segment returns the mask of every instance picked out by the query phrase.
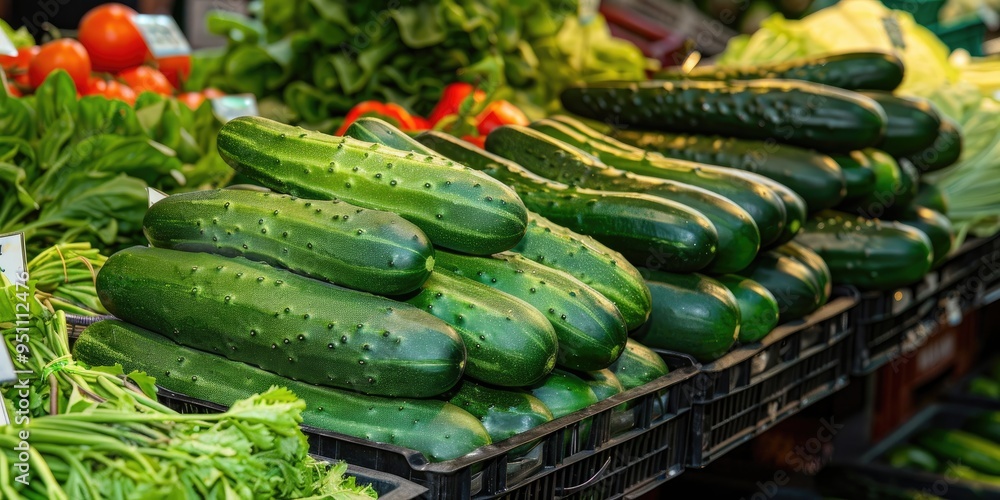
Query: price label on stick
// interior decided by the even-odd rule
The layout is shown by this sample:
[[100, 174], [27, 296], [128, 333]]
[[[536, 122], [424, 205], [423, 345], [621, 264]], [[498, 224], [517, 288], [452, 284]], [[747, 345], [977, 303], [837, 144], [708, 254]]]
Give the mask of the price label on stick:
[[0, 30], [0, 55], [9, 56], [16, 56], [18, 52], [17, 48], [7, 34], [2, 30]]
[[187, 55], [191, 53], [190, 44], [177, 24], [171, 16], [161, 15], [137, 14], [133, 18], [134, 23], [145, 41], [150, 52], [156, 59], [173, 56]]
[[211, 101], [214, 113], [223, 123], [227, 122], [235, 118], [245, 116], [257, 116], [259, 113], [256, 98], [253, 94], [236, 94], [213, 98]]
[[168, 195], [154, 188], [147, 187], [148, 207], [150, 207], [157, 202], [169, 196]]

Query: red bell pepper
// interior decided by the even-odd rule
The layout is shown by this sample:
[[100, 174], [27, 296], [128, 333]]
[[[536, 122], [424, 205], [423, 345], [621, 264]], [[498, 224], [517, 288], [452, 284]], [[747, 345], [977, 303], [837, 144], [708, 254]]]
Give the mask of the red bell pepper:
[[487, 97], [484, 91], [476, 89], [473, 85], [462, 82], [457, 82], [448, 85], [444, 88], [441, 98], [429, 115], [428, 120], [432, 126], [437, 124], [440, 120], [446, 116], [460, 113], [461, 104], [472, 94], [475, 102], [481, 102]]
[[384, 103], [377, 101], [371, 100], [361, 102], [352, 107], [347, 114], [343, 123], [336, 133], [336, 135], [342, 135], [355, 120], [364, 116], [372, 116], [383, 119], [405, 131], [423, 130], [427, 128], [416, 119], [420, 117], [413, 116], [402, 107], [394, 103]]
[[498, 100], [489, 104], [476, 118], [478, 132], [482, 136], [486, 136], [493, 130], [504, 125], [518, 125], [527, 126], [530, 122], [526, 115], [518, 107], [506, 100]]

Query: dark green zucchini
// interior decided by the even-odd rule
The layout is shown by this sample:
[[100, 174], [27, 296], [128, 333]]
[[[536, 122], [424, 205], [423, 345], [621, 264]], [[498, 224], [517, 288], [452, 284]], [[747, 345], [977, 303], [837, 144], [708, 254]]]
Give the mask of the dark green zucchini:
[[786, 256], [796, 260], [802, 263], [812, 271], [821, 293], [821, 303], [825, 303], [830, 297], [832, 293], [832, 283], [833, 281], [830, 270], [823, 259], [815, 252], [796, 242], [792, 241], [775, 248], [774, 251], [778, 254]]
[[871, 147], [881, 142], [886, 125], [886, 114], [875, 101], [859, 94], [813, 83], [790, 80], [753, 80], [736, 82], [675, 81], [601, 82], [567, 88], [560, 95], [561, 102], [568, 111], [585, 117], [639, 128], [687, 133], [714, 134], [752, 139], [770, 139], [825, 151], [840, 152]]
[[906, 183], [903, 179], [903, 174], [898, 163], [886, 153], [876, 149], [869, 149], [858, 153], [858, 157], [862, 157], [875, 175], [875, 186], [870, 194], [857, 198], [847, 197], [836, 209], [857, 214], [873, 219], [881, 217], [892, 211], [907, 206], [899, 200], [905, 201], [909, 193]]
[[933, 145], [941, 126], [941, 119], [939, 114], [934, 108], [930, 101], [915, 97], [901, 97], [887, 92], [870, 91], [861, 93], [878, 103], [884, 111], [886, 116], [886, 127], [883, 138], [875, 147], [897, 158], [920, 152]]
[[942, 169], [952, 165], [960, 159], [963, 148], [963, 139], [959, 125], [947, 116], [941, 115], [941, 124], [936, 137], [931, 145], [919, 151], [910, 154], [908, 158], [916, 167], [920, 173], [927, 173]]
[[779, 314], [779, 308], [776, 297], [762, 285], [750, 279], [732, 274], [713, 277], [733, 293], [740, 310], [741, 323], [738, 338], [739, 342], [744, 343], [756, 342], [764, 337], [774, 329], [778, 322]]
[[851, 200], [858, 200], [868, 196], [876, 190], [876, 176], [869, 159], [860, 151], [854, 151], [847, 154], [831, 156], [839, 166], [845, 181], [845, 194], [841, 204], [849, 204]]
[[900, 186], [894, 204], [888, 212], [905, 212], [908, 207], [911, 206], [918, 193], [920, 178], [919, 173], [913, 163], [904, 157], [897, 160], [900, 171]]
[[797, 260], [773, 251], [761, 252], [750, 267], [738, 274], [761, 284], [770, 291], [777, 301], [779, 312], [779, 321], [785, 322], [803, 317], [811, 313], [823, 305], [823, 292], [812, 269]]
[[669, 373], [669, 367], [657, 353], [633, 338], [628, 338], [625, 349], [619, 357], [608, 369], [612, 371], [626, 390], [646, 384]]
[[942, 214], [929, 208], [916, 206], [911, 206], [906, 212], [893, 219], [921, 231], [929, 238], [933, 251], [932, 268], [935, 268], [947, 260], [955, 246], [957, 236], [952, 227], [950, 220]]
[[886, 52], [873, 51], [869, 52], [851, 52], [820, 56], [812, 56], [788, 61], [768, 63], [760, 63], [749, 66], [705, 66], [697, 67], [686, 73], [672, 69], [657, 72], [653, 78], [672, 80], [725, 80], [786, 79], [801, 80], [851, 90], [875, 90], [892, 91], [902, 82], [904, 71], [902, 62], [896, 55]]
[[680, 274], [650, 271], [647, 280], [653, 299], [653, 311], [646, 325], [632, 333], [632, 337], [646, 346], [676, 351], [690, 355], [703, 362], [710, 362], [726, 354], [735, 343], [740, 331], [741, 318], [739, 306], [734, 295], [724, 285], [713, 279], [696, 273]]

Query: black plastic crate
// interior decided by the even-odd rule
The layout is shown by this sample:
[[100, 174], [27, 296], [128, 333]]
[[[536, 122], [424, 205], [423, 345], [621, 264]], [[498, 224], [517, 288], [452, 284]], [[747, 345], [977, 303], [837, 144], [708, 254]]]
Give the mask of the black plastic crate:
[[916, 433], [929, 427], [952, 428], [961, 427], [968, 418], [987, 410], [963, 405], [940, 404], [927, 407], [871, 448], [855, 461], [831, 465], [832, 481], [849, 481], [867, 483], [868, 488], [881, 490], [888, 487], [904, 491], [929, 493], [953, 500], [1000, 498], [1000, 486], [985, 483], [960, 480], [929, 472], [901, 469], [890, 466], [883, 457], [896, 446], [909, 442]]
[[887, 291], [871, 291], [862, 293], [857, 312], [856, 352], [852, 374], [860, 376], [869, 374], [904, 353], [912, 351], [923, 345], [938, 325], [944, 322], [958, 323], [963, 312], [979, 306], [984, 301], [985, 291], [1000, 282], [1000, 238], [995, 237], [969, 239], [938, 269], [927, 274], [921, 282]]
[[716, 361], [703, 365], [693, 384], [692, 399], [692, 436], [688, 461], [690, 467], [703, 467], [727, 452], [812, 403], [842, 389], [848, 382], [852, 353], [851, 336], [853, 332], [852, 313], [858, 302], [856, 292], [846, 288], [837, 288], [830, 302], [806, 318], [780, 325], [760, 342], [739, 347]]
[[[338, 460], [401, 477], [427, 489], [421, 499], [532, 499], [577, 498], [614, 499], [640, 494], [676, 476], [684, 470], [690, 431], [691, 383], [698, 372], [696, 363], [690, 357], [673, 353], [661, 353], [672, 372], [652, 382], [617, 395], [583, 410], [552, 421], [502, 442], [482, 447], [466, 456], [445, 462], [429, 463], [420, 452], [392, 445], [377, 443], [320, 429], [302, 426], [310, 441], [310, 452], [318, 456]], [[166, 405], [182, 413], [223, 411], [224, 407], [182, 395], [160, 388], [159, 399]], [[525, 457], [508, 460], [508, 453], [517, 446], [536, 440], [541, 442]], [[623, 402], [632, 407], [628, 428], [616, 428], [615, 422], [620, 422]], [[581, 424], [590, 423], [590, 432], [583, 438]]]
[[356, 477], [356, 484], [363, 485], [369, 485], [377, 492], [379, 500], [409, 500], [418, 498], [426, 492], [426, 488], [422, 487], [400, 477], [366, 468], [348, 464], [347, 475]]

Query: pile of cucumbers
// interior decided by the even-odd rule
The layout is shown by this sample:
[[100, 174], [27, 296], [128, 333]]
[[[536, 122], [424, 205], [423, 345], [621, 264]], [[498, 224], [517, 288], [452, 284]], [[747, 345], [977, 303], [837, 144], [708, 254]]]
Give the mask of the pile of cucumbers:
[[931, 428], [920, 431], [908, 443], [902, 444], [890, 450], [883, 459], [892, 467], [943, 475], [950, 481], [987, 483], [992, 488], [1000, 488], [1000, 412], [986, 411], [971, 417], [958, 429]]

